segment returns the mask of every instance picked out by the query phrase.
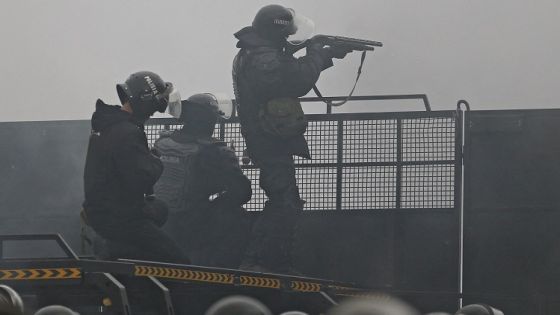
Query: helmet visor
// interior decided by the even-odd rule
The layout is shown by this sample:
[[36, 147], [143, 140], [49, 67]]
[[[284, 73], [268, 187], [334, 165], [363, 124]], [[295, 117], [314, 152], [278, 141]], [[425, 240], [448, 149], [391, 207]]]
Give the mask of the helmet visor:
[[178, 91], [173, 85], [172, 83], [166, 82], [166, 88], [164, 92], [155, 96], [156, 104], [156, 111], [163, 113], [165, 112], [171, 102], [175, 102], [179, 101], [180, 103], [180, 95]]
[[312, 37], [314, 33], [315, 27], [313, 20], [303, 15], [298, 14], [292, 9], [288, 9], [292, 12], [293, 18], [293, 28], [292, 34], [288, 36], [287, 41], [291, 44], [296, 45], [301, 44]]
[[231, 97], [224, 93], [209, 93], [216, 101], [216, 109], [218, 116], [219, 116], [224, 119], [229, 119], [233, 114], [233, 105]]
[[172, 116], [175, 118], [179, 119], [181, 112], [182, 105], [181, 104], [181, 97], [179, 91], [174, 87], [173, 87], [168, 97], [167, 108], [167, 112]]

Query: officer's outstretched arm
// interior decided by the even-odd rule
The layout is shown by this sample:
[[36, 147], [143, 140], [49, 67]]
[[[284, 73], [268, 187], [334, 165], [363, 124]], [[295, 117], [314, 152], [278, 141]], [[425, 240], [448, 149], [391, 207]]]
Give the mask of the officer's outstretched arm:
[[249, 202], [252, 196], [252, 192], [250, 180], [242, 173], [238, 174], [230, 174], [226, 177], [224, 177], [224, 181], [225, 189], [223, 194], [217, 198], [214, 202], [222, 202], [229, 205], [234, 206], [241, 206]]
[[200, 160], [202, 165], [198, 166], [205, 171], [203, 171], [206, 177], [216, 182], [216, 186], [220, 187], [222, 194], [212, 202], [232, 206], [241, 206], [249, 201], [252, 196], [251, 182], [243, 173], [239, 166], [239, 162], [233, 151], [226, 147], [211, 146], [202, 150], [200, 154]]
[[290, 65], [284, 68], [284, 76], [290, 78], [285, 86], [287, 90], [286, 93], [290, 93], [294, 96], [298, 97], [306, 95], [313, 87], [317, 83], [320, 74], [323, 70], [327, 69], [333, 65], [332, 57], [327, 50], [319, 46], [308, 47], [306, 55], [298, 58], [294, 58]]
[[276, 51], [264, 53], [254, 57], [253, 62], [253, 67], [255, 70], [255, 81], [258, 85], [258, 90], [272, 98], [289, 96], [294, 97], [298, 97], [303, 96], [311, 90], [319, 78], [320, 72], [332, 65], [332, 60], [326, 51], [321, 48], [316, 50], [311, 50], [304, 56], [299, 58], [295, 58], [291, 55]]

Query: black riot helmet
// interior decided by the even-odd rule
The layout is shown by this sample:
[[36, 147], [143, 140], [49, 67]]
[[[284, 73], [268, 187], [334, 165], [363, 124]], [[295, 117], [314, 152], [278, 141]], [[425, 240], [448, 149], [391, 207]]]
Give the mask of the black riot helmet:
[[279, 5], [268, 5], [261, 8], [257, 13], [252, 23], [253, 27], [262, 37], [273, 40], [277, 40], [286, 39], [289, 35], [294, 34], [297, 30], [294, 20], [295, 15], [293, 10]]
[[181, 112], [180, 120], [185, 122], [190, 121], [202, 120], [207, 121], [212, 121], [216, 122], [218, 115], [219, 108], [216, 99], [212, 94], [208, 93], [198, 93], [200, 94], [195, 94], [189, 97], [182, 105], [183, 110]]
[[272, 315], [272, 313], [264, 304], [257, 300], [251, 297], [247, 296], [237, 295], [222, 298], [213, 304], [205, 313], [205, 315], [228, 315], [232, 314], [247, 315]]
[[64, 306], [58, 305], [50, 305], [52, 306], [47, 306], [42, 308], [35, 313], [34, 315], [79, 315], [79, 314]]
[[133, 110], [133, 116], [143, 121], [147, 120], [151, 116], [157, 111], [162, 113], [166, 111], [171, 94], [176, 92], [171, 83], [163, 81], [160, 76], [152, 72], [146, 71], [142, 71], [131, 74], [123, 84], [117, 84], [116, 88], [121, 102], [124, 105], [128, 100]]
[[181, 102], [181, 105], [171, 103], [168, 109], [169, 114], [176, 118], [185, 125], [184, 129], [199, 133], [211, 135], [219, 118], [226, 119], [232, 116], [233, 105], [230, 97], [222, 93], [199, 93], [191, 96], [186, 100]]
[[19, 294], [14, 290], [10, 287], [5, 285], [0, 285], [0, 314], [23, 315], [24, 311], [24, 307], [23, 302]]
[[213, 130], [216, 123], [219, 118], [226, 119], [230, 118], [233, 113], [233, 104], [231, 98], [225, 94], [221, 93], [199, 93], [191, 96], [186, 100], [179, 103], [172, 102], [167, 109], [170, 115], [176, 118], [190, 128], [194, 127], [203, 130]]
[[465, 306], [458, 311], [457, 311], [456, 315], [505, 315], [502, 311], [495, 308], [486, 304], [473, 304]]
[[382, 293], [374, 293], [370, 296], [348, 299], [335, 306], [327, 311], [327, 315], [404, 315], [419, 315], [419, 312], [405, 302], [393, 296]]

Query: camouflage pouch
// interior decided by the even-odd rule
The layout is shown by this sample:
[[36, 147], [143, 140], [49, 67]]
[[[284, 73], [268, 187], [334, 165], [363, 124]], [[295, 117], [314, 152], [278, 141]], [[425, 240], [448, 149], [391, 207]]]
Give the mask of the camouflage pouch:
[[284, 97], [286, 98], [277, 98], [269, 101], [259, 110], [259, 119], [262, 130], [269, 134], [283, 138], [288, 138], [304, 134], [307, 128], [308, 123], [302, 109], [300, 101], [296, 98]]

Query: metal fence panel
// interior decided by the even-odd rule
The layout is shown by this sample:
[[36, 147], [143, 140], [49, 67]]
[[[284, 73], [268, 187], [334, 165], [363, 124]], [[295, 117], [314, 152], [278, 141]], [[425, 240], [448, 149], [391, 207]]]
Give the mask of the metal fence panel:
[[[317, 211], [337, 210], [424, 209], [456, 209], [460, 184], [458, 175], [461, 165], [460, 156], [457, 152], [462, 134], [459, 127], [457, 111], [440, 111], [435, 112], [377, 113], [309, 115], [309, 125], [306, 135], [313, 157], [310, 161], [296, 156], [297, 180], [303, 199], [307, 201], [304, 210]], [[234, 148], [236, 154], [241, 160], [245, 146], [238, 120], [234, 118], [216, 125], [215, 137], [220, 138]], [[260, 211], [266, 198], [264, 193], [258, 186], [259, 170], [250, 164], [242, 164], [242, 168], [253, 184], [253, 198], [245, 207], [251, 211]], [[161, 129], [173, 130], [181, 127], [172, 119], [151, 119], [146, 129], [150, 144], [156, 140]]]

